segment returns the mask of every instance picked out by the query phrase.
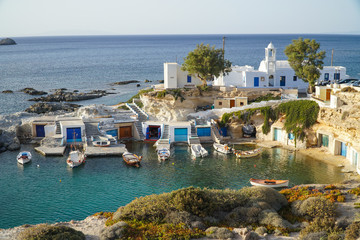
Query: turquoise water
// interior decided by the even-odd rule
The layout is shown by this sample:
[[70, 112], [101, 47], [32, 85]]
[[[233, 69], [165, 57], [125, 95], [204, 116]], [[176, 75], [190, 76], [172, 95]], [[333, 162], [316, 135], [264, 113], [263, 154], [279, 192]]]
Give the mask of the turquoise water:
[[265, 150], [261, 156], [252, 159], [238, 160], [232, 155], [224, 155], [220, 153], [214, 152], [211, 145], [204, 145], [209, 152], [209, 157], [192, 160], [188, 146], [175, 146], [172, 150], [171, 160], [159, 163], [153, 147], [151, 143], [127, 143], [128, 150], [144, 156], [141, 167], [135, 168], [127, 166], [120, 157], [96, 158], [89, 158], [85, 165], [75, 169], [68, 168], [65, 161], [66, 157], [43, 157], [32, 150], [32, 146], [23, 146], [22, 150], [30, 150], [34, 156], [31, 164], [24, 166], [17, 165], [16, 160], [17, 152], [6, 152], [1, 154], [0, 194], [0, 228], [7, 228], [25, 224], [50, 223], [58, 221], [80, 220], [99, 211], [115, 211], [118, 207], [128, 203], [137, 197], [157, 193], [167, 192], [184, 187], [193, 186], [223, 189], [227, 188], [238, 189], [250, 185], [248, 181], [250, 177], [261, 178], [290, 179], [290, 185], [312, 183], [333, 183], [342, 181], [344, 176], [339, 169], [300, 154], [279, 148]]

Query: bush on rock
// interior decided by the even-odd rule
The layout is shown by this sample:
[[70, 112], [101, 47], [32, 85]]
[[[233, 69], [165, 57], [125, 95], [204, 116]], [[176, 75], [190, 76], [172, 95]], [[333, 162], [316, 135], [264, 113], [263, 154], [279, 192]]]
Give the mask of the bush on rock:
[[85, 240], [85, 236], [82, 232], [74, 230], [74, 229], [69, 227], [63, 226], [53, 226], [45, 224], [41, 224], [33, 227], [28, 228], [19, 234], [17, 238], [19, 240], [66, 240]]

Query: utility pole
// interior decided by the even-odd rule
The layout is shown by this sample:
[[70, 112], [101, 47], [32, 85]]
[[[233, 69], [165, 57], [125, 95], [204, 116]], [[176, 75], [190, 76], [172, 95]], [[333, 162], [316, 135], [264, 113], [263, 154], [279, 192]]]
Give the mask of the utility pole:
[[331, 66], [333, 66], [333, 59], [334, 49], [332, 49], [331, 62]]
[[224, 61], [225, 47], [225, 37], [224, 35], [222, 39], [223, 41], [223, 59]]

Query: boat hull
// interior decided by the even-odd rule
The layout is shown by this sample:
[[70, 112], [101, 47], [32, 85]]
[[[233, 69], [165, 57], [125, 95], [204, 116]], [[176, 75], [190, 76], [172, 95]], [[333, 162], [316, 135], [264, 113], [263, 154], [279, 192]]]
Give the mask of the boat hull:
[[30, 162], [32, 157], [31, 153], [29, 152], [20, 152], [17, 156], [17, 161], [18, 163], [23, 165]]
[[84, 154], [78, 151], [74, 151], [69, 154], [71, 154], [75, 152], [76, 155], [77, 153], [77, 155], [76, 159], [72, 159], [71, 156], [69, 156], [66, 162], [67, 164], [70, 168], [74, 168], [79, 166], [84, 163], [85, 163], [85, 159], [86, 159]]
[[126, 152], [122, 155], [124, 161], [126, 161], [124, 162], [130, 166], [139, 167], [140, 167], [141, 157], [140, 157], [135, 154], [127, 152]]
[[158, 157], [158, 158], [160, 161], [164, 161], [170, 158], [170, 151], [166, 148], [162, 148], [164, 149], [160, 149], [157, 151]]
[[32, 160], [27, 158], [28, 159], [20, 159], [22, 158], [18, 159], [17, 160], [18, 163], [23, 165], [30, 162]]
[[250, 184], [254, 186], [268, 187], [272, 188], [283, 187], [288, 187], [289, 184], [289, 180], [270, 180], [254, 179], [250, 179]]
[[255, 157], [260, 155], [262, 151], [260, 150], [262, 149], [254, 149], [256, 150], [248, 151], [240, 151], [235, 153], [237, 158], [250, 158]]
[[231, 152], [231, 148], [226, 145], [225, 145], [214, 143], [213, 146], [215, 150], [221, 153], [228, 154], [232, 153]]

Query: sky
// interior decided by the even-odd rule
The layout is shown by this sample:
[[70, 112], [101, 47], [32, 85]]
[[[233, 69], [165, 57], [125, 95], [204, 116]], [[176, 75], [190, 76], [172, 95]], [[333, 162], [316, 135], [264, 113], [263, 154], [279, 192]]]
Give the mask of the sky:
[[294, 33], [337, 34], [360, 34], [360, 0], [0, 0], [0, 37], [41, 36], [76, 35], [136, 35], [159, 34], [289, 34]]

